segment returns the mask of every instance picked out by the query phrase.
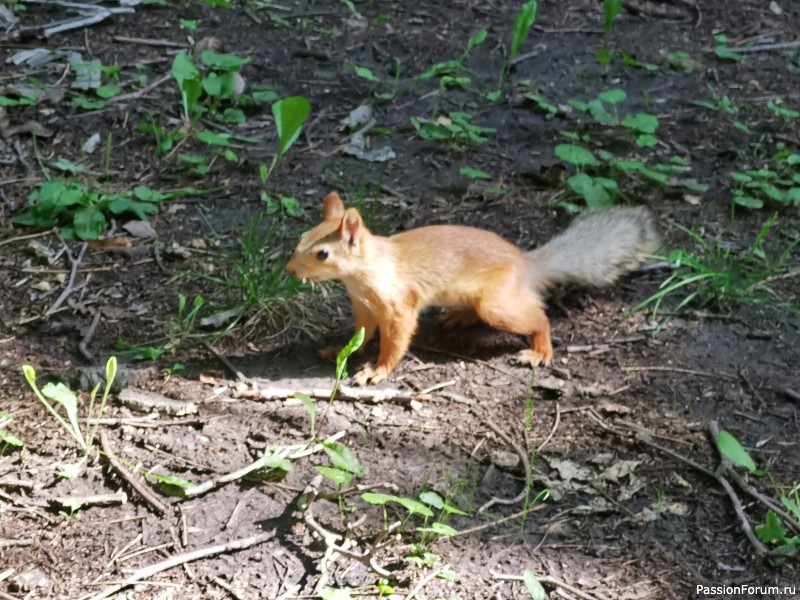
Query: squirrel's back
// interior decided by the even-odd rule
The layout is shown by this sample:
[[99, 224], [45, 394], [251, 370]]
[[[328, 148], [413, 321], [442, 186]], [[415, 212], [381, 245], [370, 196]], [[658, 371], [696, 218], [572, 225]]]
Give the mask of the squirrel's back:
[[621, 207], [605, 211], [591, 212], [574, 220], [568, 228], [541, 247], [526, 254], [533, 261], [534, 285], [539, 288], [545, 288], [560, 283], [574, 283], [599, 287], [613, 283], [617, 278], [633, 269], [642, 262], [644, 255], [656, 252], [661, 242], [653, 212], [645, 207]]

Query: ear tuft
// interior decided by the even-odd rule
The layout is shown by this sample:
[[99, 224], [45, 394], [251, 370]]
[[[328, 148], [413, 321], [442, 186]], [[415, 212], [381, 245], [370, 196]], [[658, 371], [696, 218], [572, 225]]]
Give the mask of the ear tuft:
[[336, 219], [340, 219], [343, 215], [345, 211], [345, 206], [338, 193], [334, 191], [330, 193], [324, 198], [323, 205], [323, 217], [325, 220]]

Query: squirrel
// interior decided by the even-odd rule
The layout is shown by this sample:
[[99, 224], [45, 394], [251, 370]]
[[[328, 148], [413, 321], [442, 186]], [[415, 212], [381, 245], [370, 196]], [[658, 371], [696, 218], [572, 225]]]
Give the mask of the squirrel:
[[[364, 368], [353, 378], [358, 385], [383, 382], [404, 356], [416, 330], [420, 311], [429, 306], [444, 306], [452, 311], [442, 316], [445, 326], [467, 325], [481, 320], [494, 327], [514, 333], [531, 335], [531, 349], [521, 351], [518, 359], [532, 365], [549, 364], [553, 354], [549, 321], [544, 310], [543, 292], [554, 284], [571, 282], [591, 286], [606, 286], [641, 263], [643, 256], [657, 250], [661, 240], [652, 211], [645, 207], [624, 207], [581, 215], [566, 230], [538, 249], [526, 253], [493, 232], [462, 225], [425, 226], [386, 237], [371, 234], [357, 208], [346, 208], [338, 193], [332, 192], [324, 198], [322, 222], [303, 234], [285, 270], [305, 282], [342, 280], [352, 303], [356, 329], [365, 328], [363, 348], [380, 329], [380, 351], [376, 366]], [[334, 356], [337, 350], [331, 347], [320, 352], [324, 359]]]

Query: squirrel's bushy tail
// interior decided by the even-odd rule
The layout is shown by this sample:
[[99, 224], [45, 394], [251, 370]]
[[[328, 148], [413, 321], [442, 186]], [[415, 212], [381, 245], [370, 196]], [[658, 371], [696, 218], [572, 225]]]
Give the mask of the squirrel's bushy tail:
[[532, 261], [532, 284], [538, 289], [543, 289], [559, 283], [575, 283], [592, 286], [604, 286], [612, 283], [619, 277], [637, 267], [642, 261], [643, 255], [655, 252], [661, 243], [654, 214], [646, 207], [622, 207], [600, 212], [594, 212], [578, 218], [563, 232], [538, 249], [527, 253]]

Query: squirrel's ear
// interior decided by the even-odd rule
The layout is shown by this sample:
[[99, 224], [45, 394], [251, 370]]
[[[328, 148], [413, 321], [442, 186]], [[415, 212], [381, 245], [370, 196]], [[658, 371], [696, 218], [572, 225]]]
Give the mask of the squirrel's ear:
[[341, 229], [341, 239], [351, 248], [355, 249], [359, 245], [363, 230], [363, 222], [360, 214], [356, 208], [350, 208], [345, 211]]
[[323, 217], [325, 220], [334, 219], [340, 219], [346, 210], [338, 192], [330, 192], [324, 199], [323, 204]]

